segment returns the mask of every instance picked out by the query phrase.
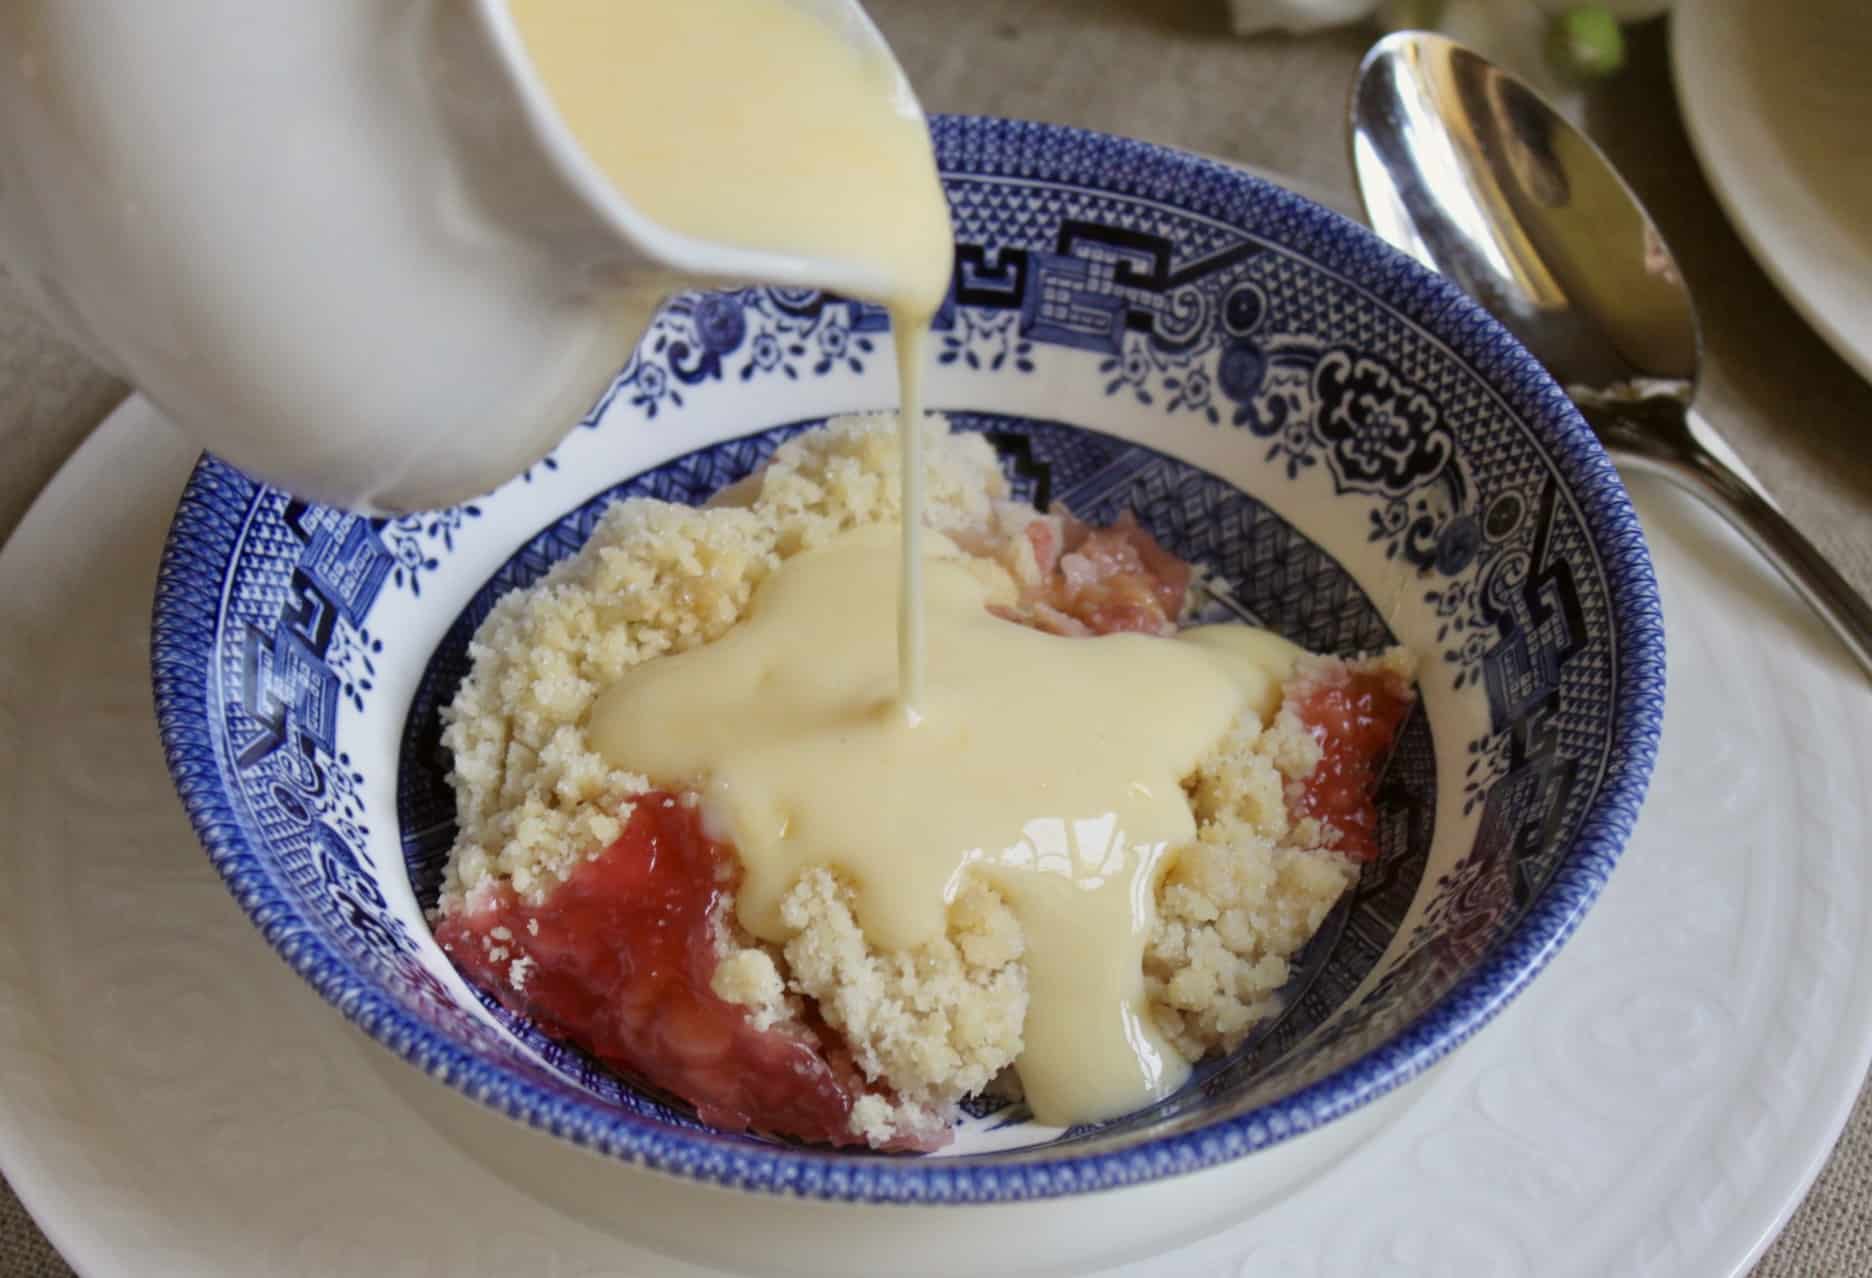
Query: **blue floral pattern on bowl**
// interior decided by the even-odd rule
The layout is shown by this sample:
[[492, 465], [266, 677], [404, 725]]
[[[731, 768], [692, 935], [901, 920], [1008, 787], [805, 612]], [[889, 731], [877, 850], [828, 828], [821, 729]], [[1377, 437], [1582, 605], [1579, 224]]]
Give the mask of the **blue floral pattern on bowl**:
[[1262, 621], [1317, 649], [1351, 652], [1401, 640], [1423, 660], [1423, 703], [1393, 758], [1383, 794], [1382, 855], [1300, 963], [1281, 1018], [1159, 1107], [1097, 1128], [1052, 1132], [978, 1106], [952, 1158], [837, 1155], [711, 1132], [474, 997], [439, 954], [421, 918], [452, 831], [435, 715], [463, 673], [466, 638], [496, 596], [575, 551], [614, 492], [696, 501], [757, 466], [789, 431], [837, 412], [888, 406], [894, 386], [882, 312], [812, 291], [756, 289], [678, 297], [665, 309], [584, 426], [524, 477], [472, 505], [386, 523], [303, 505], [205, 458], [179, 507], [159, 583], [153, 660], [164, 745], [186, 808], [230, 889], [282, 955], [347, 1016], [412, 1063], [492, 1106], [592, 1149], [722, 1184], [849, 1200], [994, 1202], [1122, 1185], [1210, 1165], [1320, 1125], [1413, 1076], [1469, 1035], [1536, 973], [1597, 893], [1630, 829], [1655, 750], [1663, 682], [1659, 612], [1641, 534], [1610, 466], [1556, 386], [1501, 330], [1458, 294], [1342, 219], [1224, 165], [1090, 133], [1003, 121], [945, 118], [934, 127], [959, 239], [956, 278], [933, 337], [932, 401], [991, 438], [1018, 490], [1103, 518], [1131, 508], [1169, 543], [1215, 571], [1214, 612]]

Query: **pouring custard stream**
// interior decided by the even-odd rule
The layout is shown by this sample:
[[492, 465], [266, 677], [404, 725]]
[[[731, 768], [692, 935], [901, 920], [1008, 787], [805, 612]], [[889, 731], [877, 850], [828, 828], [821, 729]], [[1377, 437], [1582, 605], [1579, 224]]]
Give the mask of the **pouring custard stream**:
[[[1013, 625], [989, 611], [1005, 602], [946, 538], [923, 539], [923, 418], [918, 387], [925, 335], [953, 271], [952, 234], [927, 129], [888, 61], [848, 45], [832, 27], [780, 0], [512, 0], [511, 12], [549, 94], [591, 159], [639, 209], [671, 230], [712, 241], [861, 266], [893, 319], [901, 384], [901, 524], [856, 529], [787, 559], [756, 591], [740, 624], [710, 644], [632, 668], [593, 703], [585, 732], [611, 765], [702, 796], [705, 820], [737, 849], [745, 875], [734, 909], [741, 927], [765, 943], [788, 939], [778, 902], [804, 869], [828, 865], [851, 885], [867, 941], [904, 951], [942, 935], [947, 912], [969, 877], [992, 883], [1019, 917], [1031, 992], [1016, 1068], [1036, 1116], [1060, 1125], [1113, 1117], [1169, 1093], [1189, 1068], [1152, 1023], [1144, 994], [1143, 955], [1169, 850], [1193, 838], [1196, 820], [1180, 782], [1240, 715], [1272, 716], [1299, 650], [1270, 634], [1233, 625], [1191, 633], [1196, 643], [1136, 634], [1070, 639]], [[693, 92], [705, 80], [733, 91]]]
[[[885, 305], [891, 316], [900, 385], [904, 517], [897, 625], [899, 695], [906, 717], [917, 717], [923, 682], [924, 623], [921, 613], [921, 451], [914, 427], [921, 419], [920, 375], [929, 325], [946, 294], [953, 266], [953, 233], [925, 121], [887, 58], [855, 46], [810, 12], [777, 0], [510, 0], [510, 13], [549, 96], [588, 157], [637, 208], [670, 230], [702, 240], [858, 267], [873, 283], [864, 299]], [[723, 87], [697, 93], [699, 83]]]

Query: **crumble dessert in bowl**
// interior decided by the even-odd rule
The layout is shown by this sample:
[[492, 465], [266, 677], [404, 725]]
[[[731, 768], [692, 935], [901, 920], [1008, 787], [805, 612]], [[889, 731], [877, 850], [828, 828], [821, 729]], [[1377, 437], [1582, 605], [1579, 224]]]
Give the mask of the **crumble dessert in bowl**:
[[[528, 1140], [570, 1160], [523, 1186], [545, 1196], [589, 1187], [621, 1232], [715, 1264], [763, 1265], [780, 1237], [796, 1270], [921, 1272], [1004, 1264], [1015, 1227], [1030, 1261], [1083, 1272], [1240, 1216], [1263, 1170], [1342, 1134], [1506, 1005], [1566, 939], [1614, 866], [1649, 776], [1661, 699], [1662, 643], [1644, 543], [1612, 469], [1558, 387], [1480, 310], [1343, 219], [1248, 174], [1160, 147], [1018, 122], [944, 118], [934, 128], [957, 235], [957, 283], [935, 322], [927, 390], [990, 493], [978, 517], [933, 490], [931, 573], [960, 605], [938, 624], [1063, 653], [1046, 679], [997, 685], [1007, 699], [1050, 696], [1055, 728], [1021, 721], [1011, 739], [1044, 743], [1094, 711], [1058, 690], [1103, 644], [1148, 642], [1156, 678], [1088, 682], [1101, 698], [1159, 695], [1180, 749], [1152, 756], [1188, 826], [1161, 827], [1146, 928], [1099, 928], [1138, 952], [1127, 1005], [1163, 1050], [1162, 1094], [1094, 1123], [1046, 1122], [1034, 1028], [1040, 970], [1047, 942], [1016, 866], [971, 862], [952, 900], [902, 920], [858, 878], [872, 843], [818, 856], [820, 891], [790, 897], [796, 879], [674, 737], [555, 745], [556, 728], [626, 695], [658, 709], [658, 677], [747, 634], [767, 590], [891, 521], [854, 489], [838, 497], [854, 526], [831, 528], [830, 504], [779, 495], [786, 447], [810, 475], [817, 427], [896, 401], [884, 317], [840, 298], [776, 288], [687, 295], [670, 305], [591, 417], [527, 475], [465, 506], [389, 521], [300, 503], [205, 458], [178, 507], [159, 583], [152, 657], [160, 726], [177, 789], [216, 870], [271, 944], [422, 1093], [544, 1133], [494, 1124], [476, 1156], [505, 1175]], [[641, 1059], [521, 998], [574, 997], [543, 982], [553, 956], [499, 944], [578, 913], [563, 885], [645, 869], [607, 850], [662, 839], [632, 820], [697, 815], [652, 886], [709, 926], [645, 992], [729, 1009], [761, 1048], [799, 1049], [835, 1084], [816, 1131], [747, 1112], [748, 1131], [650, 1075], [658, 1053], [720, 1063], [709, 1023], [685, 1023]], [[1414, 695], [1377, 774], [1369, 860], [1303, 839], [1277, 755], [1288, 834], [1271, 834], [1250, 791], [1201, 781], [1251, 698], [1190, 633], [1229, 622], [1264, 629], [1332, 664], [1410, 653]], [[722, 551], [721, 572], [665, 616], [652, 590], [601, 619], [683, 651], [611, 651], [513, 735], [539, 758], [514, 763], [470, 732], [526, 704], [475, 641], [519, 622], [529, 592], [558, 570], [568, 596], [602, 585], [601, 537], [621, 574], [654, 570], [657, 538], [625, 537], [638, 498], [666, 503], [675, 525], [746, 530], [682, 535]], [[1126, 517], [1193, 574], [1179, 601], [1154, 569], [1131, 583], [1181, 635], [1072, 635], [1074, 589], [1059, 509], [1153, 568]], [[902, 955], [949, 946], [958, 976], [941, 1017], [960, 1020], [963, 988], [1015, 971], [989, 890], [1018, 924], [1027, 1003], [1019, 1045], [989, 1018], [941, 1036], [955, 1064], [900, 1063], [939, 1016], [912, 997]], [[1054, 571], [1028, 578], [1021, 545], [995, 503], [1061, 537]], [[843, 910], [864, 947], [788, 955]], [[1246, 756], [1304, 701], [1284, 675]], [[686, 856], [729, 866], [712, 903], [679, 870]], [[1047, 776], [1084, 773], [1086, 752], [1050, 747]], [[527, 640], [545, 662], [587, 642], [570, 634]], [[464, 818], [459, 785], [487, 798]]]
[[[1358, 662], [1312, 656], [1269, 632], [1236, 622], [1181, 629], [1200, 604], [1199, 569], [1169, 554], [1127, 512], [1106, 529], [1012, 500], [990, 444], [927, 422], [929, 523], [944, 536], [928, 571], [955, 576], [981, 616], [933, 626], [940, 675], [944, 645], [1013, 626], [988, 649], [1002, 676], [1031, 690], [1095, 646], [1107, 660], [1058, 680], [1062, 701], [1034, 695], [1009, 725], [933, 702], [919, 734], [949, 733], [932, 748], [887, 758], [875, 776], [831, 755], [836, 808], [863, 807], [873, 787], [888, 807], [850, 843], [807, 813], [775, 840], [756, 828], [767, 806], [809, 807], [816, 778], [778, 777], [719, 740], [678, 772], [662, 739], [705, 717], [740, 741], [765, 730], [780, 751], [812, 750], [818, 709], [799, 705], [837, 659], [787, 623], [802, 608], [889, 657], [900, 486], [896, 418], [844, 418], [786, 442], [728, 503], [697, 509], [639, 497], [611, 506], [580, 553], [496, 604], [469, 646], [474, 664], [443, 716], [459, 816], [436, 916], [441, 945], [479, 988], [609, 1065], [687, 1101], [713, 1126], [886, 1151], [942, 1148], [962, 1101], [1030, 1093], [1028, 1068], [1042, 1071], [1033, 1111], [1059, 1127], [1107, 1119], [1168, 1094], [1196, 1061], [1231, 1051], [1278, 1009], [1294, 958], [1377, 851], [1376, 781], [1411, 702], [1411, 658], [1400, 648]], [[1171, 772], [1180, 841], [1150, 841], [1118, 826], [1125, 788], [1143, 788], [1183, 687], [1151, 676], [1165, 657], [1211, 669], [1190, 690], [1208, 703]], [[1070, 736], [1048, 736], [1068, 700], [1090, 704], [1109, 737], [1092, 749], [1125, 760], [1091, 808], [1059, 808], [1060, 771], [1085, 767]], [[955, 842], [920, 840], [915, 832], [996, 780], [1018, 792]], [[943, 916], [913, 946], [880, 945], [865, 922], [902, 910]], [[857, 679], [832, 688], [834, 732], [861, 735], [870, 716]], [[731, 648], [756, 623], [778, 632], [756, 678], [739, 681]], [[736, 822], [763, 845], [760, 881], [749, 883], [735, 840]], [[1033, 736], [1004, 758], [968, 736], [1024, 728]], [[941, 688], [1004, 702], [1013, 690]], [[888, 753], [888, 730], [859, 747]], [[1123, 1025], [1116, 1048], [1094, 1027]]]

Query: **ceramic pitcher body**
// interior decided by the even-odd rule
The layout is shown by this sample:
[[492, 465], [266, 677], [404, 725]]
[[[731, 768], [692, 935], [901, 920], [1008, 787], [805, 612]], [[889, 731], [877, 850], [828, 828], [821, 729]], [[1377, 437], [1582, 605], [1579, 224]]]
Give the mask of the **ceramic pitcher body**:
[[456, 502], [514, 475], [548, 449], [605, 386], [659, 299], [681, 275], [647, 254], [592, 197], [591, 185], [522, 69], [500, 5], [447, 0], [21, 0], [0, 10], [0, 254], [14, 277], [64, 329], [219, 455], [300, 495], [383, 514]]

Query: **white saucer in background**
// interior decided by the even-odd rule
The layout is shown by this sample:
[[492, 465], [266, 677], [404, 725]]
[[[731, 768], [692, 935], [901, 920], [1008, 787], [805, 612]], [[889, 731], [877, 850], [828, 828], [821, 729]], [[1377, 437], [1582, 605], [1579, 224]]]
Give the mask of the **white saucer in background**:
[[1861, 374], [1872, 380], [1872, 9], [1859, 0], [1678, 0], [1670, 21], [1672, 65], [1685, 126], [1711, 186], [1761, 266], [1808, 321]]
[[[1333, 1167], [1298, 1140], [1276, 1150], [1300, 1188], [1223, 1234], [1116, 1273], [1141, 1278], [1667, 1274], [1741, 1274], [1803, 1196], [1855, 1099], [1872, 1047], [1872, 884], [1860, 843], [1872, 819], [1872, 692], [1832, 639], [1717, 521], [1662, 488], [1637, 489], [1665, 591], [1672, 685], [1660, 770], [1633, 846], [1579, 932], [1524, 997], [1426, 1079], [1373, 1106], [1366, 1145]], [[86, 1275], [611, 1274], [704, 1275], [557, 1214], [463, 1155], [400, 1096], [423, 1095], [422, 1113], [490, 1120], [509, 1177], [580, 1176], [587, 1156], [490, 1117], [404, 1068], [350, 1029], [272, 955], [215, 878], [176, 805], [156, 744], [144, 657], [156, 552], [191, 455], [142, 400], [131, 400], [71, 459], [0, 555], [0, 839], [8, 872], [0, 918], [0, 1168], [64, 1254]]]

